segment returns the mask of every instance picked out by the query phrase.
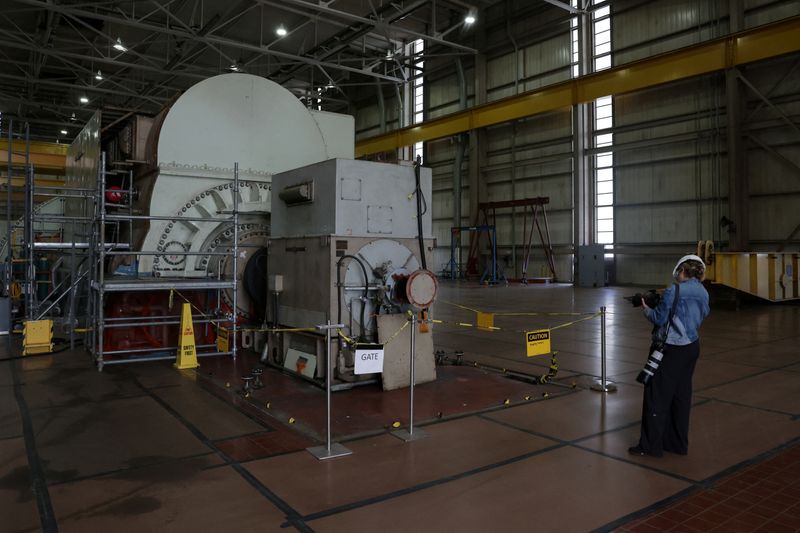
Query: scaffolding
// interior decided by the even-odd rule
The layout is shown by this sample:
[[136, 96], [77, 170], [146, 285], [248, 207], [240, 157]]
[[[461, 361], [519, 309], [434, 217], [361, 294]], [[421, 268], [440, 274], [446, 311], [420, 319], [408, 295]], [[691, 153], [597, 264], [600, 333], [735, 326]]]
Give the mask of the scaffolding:
[[[51, 319], [69, 335], [70, 347], [75, 348], [76, 334], [87, 326], [90, 317], [85, 314], [79, 315], [80, 309], [86, 309], [89, 266], [91, 251], [87, 237], [91, 234], [93, 218], [90, 214], [94, 208], [95, 191], [91, 189], [64, 186], [58, 187], [37, 185], [34, 173], [31, 167], [26, 180], [25, 225], [26, 277], [26, 320]], [[35, 203], [37, 198], [49, 198], [48, 202], [61, 202], [60, 214], [42, 213]], [[82, 215], [68, 214], [66, 202], [80, 203]], [[37, 233], [37, 227], [45, 227], [55, 225], [59, 228], [48, 240], [46, 231]], [[60, 253], [59, 257], [51, 265], [46, 255]], [[40, 290], [42, 286], [47, 287], [46, 292]], [[63, 308], [58, 305], [63, 301]]]
[[[215, 344], [200, 344], [196, 346], [198, 357], [229, 355], [235, 359], [237, 355], [237, 320], [239, 236], [239, 174], [238, 163], [234, 164], [233, 185], [233, 211], [226, 217], [184, 217], [135, 214], [133, 208], [133, 189], [117, 196], [119, 201], [109, 202], [107, 180], [110, 173], [106, 168], [106, 155], [102, 153], [98, 175], [93, 229], [90, 246], [92, 253], [91, 267], [89, 271], [91, 297], [89, 303], [89, 312], [92, 322], [86, 343], [100, 371], [104, 365], [160, 360], [175, 360], [178, 345], [164, 346], [147, 348], [106, 350], [106, 332], [115, 328], [158, 327], [180, 325], [180, 315], [113, 317], [106, 317], [106, 297], [112, 293], [143, 291], [168, 291], [172, 292], [206, 290], [217, 290], [217, 309], [212, 316], [199, 309], [199, 314], [192, 316], [193, 323], [219, 328], [227, 324], [230, 340], [229, 351], [218, 351]], [[188, 221], [232, 225], [233, 239], [228, 251], [184, 251], [179, 255], [219, 256], [217, 278], [174, 278], [141, 276], [135, 267], [132, 275], [121, 276], [107, 275], [107, 262], [117, 256], [164, 255], [164, 251], [132, 250], [131, 241], [121, 242], [120, 236], [131, 236], [133, 223], [139, 221], [176, 221], [176, 219]], [[220, 303], [222, 290], [230, 290], [232, 294], [232, 310], [228, 313], [222, 313]], [[221, 266], [224, 256], [232, 260], [232, 273], [229, 279], [224, 279]]]
[[[22, 321], [39, 320], [45, 318], [52, 319], [59, 324], [64, 322], [63, 314], [58, 304], [69, 291], [64, 291], [64, 286], [70, 285], [75, 276], [70, 277], [66, 273], [70, 264], [68, 256], [64, 254], [51, 264], [48, 257], [56, 251], [65, 252], [63, 224], [64, 187], [56, 180], [51, 180], [47, 186], [48, 180], [37, 176], [32, 158], [27, 123], [24, 132], [17, 135], [24, 138], [24, 153], [18, 149], [14, 151], [13, 121], [9, 121], [7, 146], [8, 164], [5, 183], [6, 195], [5, 221], [7, 230], [0, 241], [0, 253], [4, 253], [3, 272], [4, 297], [9, 299], [2, 301], [4, 314], [8, 312], [8, 331], [22, 330]], [[23, 203], [16, 216], [13, 200], [14, 196], [22, 198]], [[85, 255], [88, 251], [84, 248], [78, 252]]]

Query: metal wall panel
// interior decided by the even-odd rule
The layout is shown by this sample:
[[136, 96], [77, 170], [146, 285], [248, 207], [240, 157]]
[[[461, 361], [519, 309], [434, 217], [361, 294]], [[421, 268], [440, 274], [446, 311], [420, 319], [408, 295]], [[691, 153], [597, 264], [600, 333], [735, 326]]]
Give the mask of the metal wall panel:
[[612, 15], [612, 32], [615, 66], [693, 44], [716, 37], [728, 30], [719, 28], [716, 22], [722, 6], [717, 6], [717, 0], [706, 1], [688, 0], [660, 0], [656, 2], [644, 2], [631, 9], [615, 11]]
[[745, 15], [744, 26], [747, 29], [797, 15], [800, 13], [800, 3], [796, 0], [777, 2], [766, 0], [744, 0]]

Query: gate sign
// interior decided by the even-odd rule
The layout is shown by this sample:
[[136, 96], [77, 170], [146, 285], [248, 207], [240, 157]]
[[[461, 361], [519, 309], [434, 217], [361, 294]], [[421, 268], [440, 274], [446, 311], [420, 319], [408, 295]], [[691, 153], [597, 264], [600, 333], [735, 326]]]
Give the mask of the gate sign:
[[383, 345], [379, 344], [369, 345], [371, 344], [359, 344], [356, 349], [355, 354], [355, 374], [360, 374], [381, 373], [383, 368], [384, 349]]
[[548, 354], [551, 350], [551, 334], [549, 329], [526, 332], [527, 357]]

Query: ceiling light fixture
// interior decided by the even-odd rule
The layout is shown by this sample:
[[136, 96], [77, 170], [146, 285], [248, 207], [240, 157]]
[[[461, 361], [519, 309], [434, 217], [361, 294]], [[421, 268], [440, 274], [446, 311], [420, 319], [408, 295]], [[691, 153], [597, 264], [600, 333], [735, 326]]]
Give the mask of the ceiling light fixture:
[[125, 52], [128, 50], [122, 43], [121, 38], [117, 37], [115, 44], [114, 43], [113, 48], [121, 52]]
[[280, 25], [276, 30], [276, 34], [280, 37], [286, 36], [288, 32], [287, 32], [286, 28], [282, 25]]
[[386, 54], [385, 58], [387, 61], [391, 61], [392, 60], [394, 56], [394, 52], [392, 50], [388, 50]]
[[232, 72], [239, 72], [240, 68], [236, 62], [234, 62], [229, 66], [229, 70]]
[[86, 96], [81, 96], [79, 100], [81, 104], [88, 104], [89, 102], [89, 98]]
[[95, 79], [102, 82], [103, 78], [102, 74], [100, 70], [99, 69], [95, 75]]
[[325, 87], [325, 89], [334, 89], [335, 87], [335, 85], [332, 79], [330, 79], [329, 78], [328, 83]]
[[474, 14], [475, 13], [469, 12], [466, 16], [464, 20], [465, 24], [470, 25], [476, 22], [476, 18]]
[[68, 131], [66, 130], [60, 130], [61, 135], [67, 135], [68, 133]]

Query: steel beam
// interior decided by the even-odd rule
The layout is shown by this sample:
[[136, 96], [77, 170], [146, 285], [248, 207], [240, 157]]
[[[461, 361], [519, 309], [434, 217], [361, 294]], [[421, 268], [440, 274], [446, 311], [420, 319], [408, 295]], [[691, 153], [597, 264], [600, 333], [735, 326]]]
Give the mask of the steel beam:
[[356, 157], [392, 150], [419, 142], [447, 137], [474, 129], [516, 120], [582, 103], [591, 102], [599, 97], [630, 92], [675, 81], [720, 71], [741, 65], [800, 51], [800, 15], [785, 20], [621, 66], [487, 104], [481, 105], [383, 135], [363, 139], [356, 144]]
[[[411, 37], [446, 46], [469, 53], [477, 53], [476, 49], [430, 35], [397, 26], [393, 26], [380, 20], [364, 17], [329, 7], [327, 3], [318, 3], [305, 0], [281, 0], [287, 3], [297, 5], [304, 8], [347, 20], [369, 25], [377, 29], [388, 31], [394, 31]], [[264, 0], [255, 0], [259, 3], [264, 3]]]
[[[199, 42], [209, 45], [219, 45], [269, 55], [302, 63], [330, 68], [396, 82], [401, 82], [404, 80], [378, 73], [314, 59], [271, 49], [260, 44], [252, 44], [221, 37], [210, 34], [203, 36], [197, 35], [185, 30], [160, 25], [106, 12], [97, 12], [64, 5], [52, 4], [42, 0], [14, 0], [15, 2], [53, 11], [72, 16], [98, 20], [149, 31], [155, 31], [192, 41]], [[137, 64], [121, 62], [104, 58], [95, 58], [95, 62], [110, 61], [114, 64], [136, 69], [153, 70], [163, 73], [163, 69]], [[57, 55], [48, 50], [38, 49], [39, 53]], [[173, 73], [186, 76], [186, 73], [177, 71]], [[0, 43], [10, 45], [12, 43]]]
[[[46, 173], [63, 173], [65, 169], [66, 163], [67, 144], [60, 144], [30, 141], [30, 160], [37, 172]], [[12, 164], [17, 164], [21, 165], [25, 164], [26, 145], [24, 141], [12, 141], [11, 152], [11, 158]], [[9, 159], [8, 155], [8, 141], [4, 139], [0, 139], [0, 160], [4, 160]], [[23, 185], [14, 181], [11, 186]]]

